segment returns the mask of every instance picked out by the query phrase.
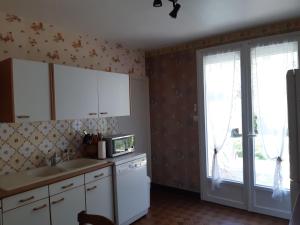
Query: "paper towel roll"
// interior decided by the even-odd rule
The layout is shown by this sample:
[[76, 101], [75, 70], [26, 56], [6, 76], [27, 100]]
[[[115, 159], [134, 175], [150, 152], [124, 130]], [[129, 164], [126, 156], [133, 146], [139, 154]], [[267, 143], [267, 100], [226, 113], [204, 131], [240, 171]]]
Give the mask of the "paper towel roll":
[[106, 159], [106, 142], [104, 141], [99, 141], [98, 144], [98, 159]]

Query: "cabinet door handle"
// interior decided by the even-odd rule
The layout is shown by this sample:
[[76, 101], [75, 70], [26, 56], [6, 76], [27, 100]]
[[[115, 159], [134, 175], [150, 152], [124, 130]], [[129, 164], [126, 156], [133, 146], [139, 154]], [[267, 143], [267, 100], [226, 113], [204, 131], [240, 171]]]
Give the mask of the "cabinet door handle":
[[43, 209], [47, 207], [47, 204], [46, 204], [42, 205], [43, 206], [33, 208], [33, 211], [37, 211]]
[[107, 115], [109, 113], [107, 112], [102, 112], [99, 114], [103, 115]]
[[58, 200], [52, 202], [52, 204], [56, 204], [61, 202], [65, 200], [66, 199], [62, 198]]
[[31, 117], [27, 115], [26, 115], [20, 115], [16, 117], [19, 119], [27, 119]]
[[104, 173], [100, 173], [100, 174], [94, 176], [94, 178], [98, 178], [104, 176]]
[[94, 186], [90, 188], [87, 188], [87, 191], [91, 191], [96, 189], [97, 187], [98, 186]]
[[89, 113], [90, 116], [97, 115], [97, 113]]
[[26, 202], [34, 199], [34, 196], [31, 196], [31, 197], [24, 199], [19, 200], [19, 203], [25, 203]]
[[70, 184], [65, 186], [60, 187], [63, 189], [66, 189], [71, 187], [75, 184], [73, 183]]

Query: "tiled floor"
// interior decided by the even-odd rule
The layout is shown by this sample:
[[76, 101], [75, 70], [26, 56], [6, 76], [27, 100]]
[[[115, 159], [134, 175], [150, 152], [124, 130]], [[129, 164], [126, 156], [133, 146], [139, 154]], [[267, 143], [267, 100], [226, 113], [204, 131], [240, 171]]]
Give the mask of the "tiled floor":
[[287, 225], [288, 221], [248, 212], [246, 211], [235, 209], [201, 201], [195, 196], [162, 190], [152, 191], [151, 204], [151, 209], [148, 215], [137, 222], [133, 225]]

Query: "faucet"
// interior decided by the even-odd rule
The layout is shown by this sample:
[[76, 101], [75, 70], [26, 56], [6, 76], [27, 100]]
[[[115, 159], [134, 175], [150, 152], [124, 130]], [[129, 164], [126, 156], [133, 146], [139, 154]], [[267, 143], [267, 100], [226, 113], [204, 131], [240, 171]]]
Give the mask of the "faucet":
[[51, 167], [53, 167], [57, 165], [61, 160], [61, 158], [57, 156], [57, 155], [56, 151], [50, 158], [49, 160], [50, 162]]

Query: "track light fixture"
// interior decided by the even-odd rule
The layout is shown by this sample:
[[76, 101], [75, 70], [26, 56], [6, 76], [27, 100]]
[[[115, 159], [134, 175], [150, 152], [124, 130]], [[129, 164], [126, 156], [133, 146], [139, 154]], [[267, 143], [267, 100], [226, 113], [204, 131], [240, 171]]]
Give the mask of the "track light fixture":
[[161, 7], [162, 5], [162, 1], [160, 0], [154, 0], [153, 5], [153, 7]]
[[[179, 0], [168, 0], [173, 3], [173, 10], [171, 11], [169, 15], [173, 18], [176, 19], [177, 17], [177, 15], [181, 7], [181, 5], [176, 2]], [[153, 5], [153, 7], [161, 7], [162, 5], [162, 1], [160, 0], [154, 0]]]
[[177, 17], [177, 15], [181, 7], [181, 5], [177, 3], [177, 0], [168, 0], [171, 1], [173, 4], [173, 10], [171, 11], [169, 15], [173, 18], [176, 19]]

